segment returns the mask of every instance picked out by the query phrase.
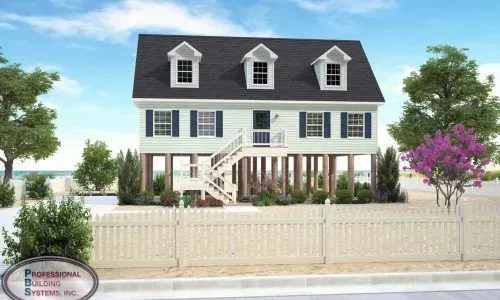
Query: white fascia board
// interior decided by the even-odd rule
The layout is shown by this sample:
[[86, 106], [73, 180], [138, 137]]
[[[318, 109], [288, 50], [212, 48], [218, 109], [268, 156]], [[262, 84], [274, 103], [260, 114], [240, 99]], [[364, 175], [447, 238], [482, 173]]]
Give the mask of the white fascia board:
[[202, 56], [202, 54], [187, 42], [185, 41], [183, 41], [183, 42], [170, 51], [168, 53], [169, 62], [172, 58], [174, 58], [177, 52], [177, 50], [183, 46], [187, 46], [188, 47], [192, 50], [194, 54], [193, 56], [198, 59], [201, 60]]
[[343, 57], [343, 59], [345, 62], [349, 62], [351, 59], [352, 58], [348, 55], [337, 46], [335, 45], [312, 62], [311, 65], [313, 65], [317, 63], [319, 61], [328, 59], [328, 57], [327, 57], [330, 52], [335, 51], [339, 52]]
[[291, 104], [328, 105], [336, 104], [343, 105], [374, 105], [381, 106], [385, 104], [385, 102], [364, 102], [342, 101], [306, 101], [296, 100], [298, 101], [290, 100], [242, 100], [220, 99], [184, 99], [162, 98], [133, 98], [134, 103], [138, 104], [146, 102], [155, 103], [155, 102], [160, 103], [178, 102], [189, 103], [233, 103], [274, 104], [278, 103], [283, 104]]
[[253, 57], [253, 53], [258, 49], [262, 47], [265, 51], [269, 53], [271, 62], [273, 62], [278, 59], [278, 56], [274, 52], [264, 45], [264, 44], [261, 43], [255, 47], [246, 54], [244, 56], [241, 61], [242, 64], [245, 60]]

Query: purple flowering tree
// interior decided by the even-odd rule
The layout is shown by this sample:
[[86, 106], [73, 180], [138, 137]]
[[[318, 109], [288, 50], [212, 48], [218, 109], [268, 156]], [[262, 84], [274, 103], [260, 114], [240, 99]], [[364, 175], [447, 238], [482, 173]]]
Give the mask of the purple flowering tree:
[[277, 194], [281, 193], [281, 190], [279, 189], [277, 181], [272, 179], [269, 175], [266, 175], [262, 177], [264, 178], [258, 179], [257, 177], [256, 181], [251, 181], [250, 183], [250, 187], [256, 195], [257, 194], [265, 194], [269, 197], [272, 198], [276, 198]]
[[[473, 128], [466, 129], [461, 123], [453, 127], [452, 132], [444, 135], [439, 131], [432, 137], [428, 135], [424, 136], [425, 143], [421, 144], [415, 149], [410, 151], [401, 157], [402, 160], [408, 162], [409, 168], [425, 176], [423, 182], [428, 185], [436, 187], [437, 201], [439, 207], [439, 193], [446, 199], [444, 205], [450, 210], [451, 198], [455, 195], [455, 207], [467, 187], [481, 187], [481, 180], [485, 172], [484, 168], [491, 160], [482, 157], [486, 151], [486, 147], [482, 143], [477, 143]], [[405, 165], [404, 170], [409, 169]]]

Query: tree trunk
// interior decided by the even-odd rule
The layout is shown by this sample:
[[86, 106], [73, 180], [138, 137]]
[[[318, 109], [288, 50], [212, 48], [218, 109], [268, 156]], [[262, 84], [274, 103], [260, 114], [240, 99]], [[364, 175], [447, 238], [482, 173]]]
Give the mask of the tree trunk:
[[440, 189], [436, 188], [436, 198], [437, 206], [440, 207], [439, 200], [439, 190]]
[[5, 167], [3, 182], [5, 183], [11, 180], [12, 178], [13, 168], [13, 164], [14, 160], [12, 159], [7, 158], [7, 159], [4, 165]]

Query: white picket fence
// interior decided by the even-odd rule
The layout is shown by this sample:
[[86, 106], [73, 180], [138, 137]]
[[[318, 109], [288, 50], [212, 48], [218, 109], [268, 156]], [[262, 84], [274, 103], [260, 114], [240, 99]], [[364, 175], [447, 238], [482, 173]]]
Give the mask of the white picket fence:
[[304, 205], [269, 211], [237, 213], [213, 208], [165, 208], [161, 211], [111, 214], [96, 216], [92, 223], [94, 234], [94, 246], [90, 265], [97, 268], [188, 266], [312, 263], [402, 261], [458, 260], [500, 259], [500, 206], [467, 204], [452, 212], [429, 209], [388, 209], [384, 207], [357, 205]]

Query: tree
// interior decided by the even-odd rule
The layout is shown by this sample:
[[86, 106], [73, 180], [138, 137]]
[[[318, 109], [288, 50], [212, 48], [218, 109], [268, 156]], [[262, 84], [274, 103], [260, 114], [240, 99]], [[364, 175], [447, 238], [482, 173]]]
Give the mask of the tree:
[[500, 133], [500, 102], [498, 97], [491, 95], [494, 84], [493, 75], [489, 75], [483, 83], [478, 78], [478, 64], [473, 60], [468, 58], [466, 53], [467, 49], [460, 49], [446, 45], [428, 47], [426, 52], [435, 55], [421, 66], [418, 72], [412, 72], [404, 81], [403, 91], [408, 94], [409, 100], [404, 103], [402, 116], [398, 122], [389, 125], [388, 131], [399, 145], [399, 151], [404, 152], [413, 149], [424, 142], [423, 138], [425, 134], [433, 134], [438, 131], [449, 132], [455, 125], [460, 124], [475, 130], [477, 140], [487, 146], [490, 154], [500, 164], [500, 154], [498, 146], [493, 142]]
[[399, 173], [399, 160], [396, 149], [392, 146], [386, 149], [384, 155], [379, 148], [377, 155], [377, 191], [382, 195], [387, 195], [387, 200], [390, 202], [397, 202], [400, 194]]
[[121, 161], [118, 168], [118, 198], [120, 204], [135, 204], [136, 199], [140, 192], [141, 182], [141, 168], [139, 158], [137, 152], [132, 153], [130, 149], [128, 149], [124, 159], [122, 161], [123, 155], [122, 153], [118, 155], [118, 161]]
[[102, 191], [107, 187], [111, 185], [116, 177], [116, 167], [115, 160], [111, 158], [111, 150], [109, 150], [104, 142], [98, 141], [92, 143], [88, 139], [82, 155], [83, 159], [83, 162], [77, 165], [77, 169], [74, 173], [74, 177], [78, 184], [87, 190]]
[[[434, 138], [428, 135], [424, 137], [425, 143], [421, 144], [414, 150], [410, 150], [407, 154], [402, 156], [402, 161], [408, 161], [410, 168], [425, 175], [424, 183], [435, 187], [443, 196], [445, 200], [445, 205], [449, 210], [451, 197], [455, 195], [455, 206], [465, 190], [465, 188], [472, 186], [481, 187], [481, 180], [485, 172], [484, 167], [491, 161], [485, 157], [486, 147], [482, 144], [476, 142], [476, 137], [472, 128], [466, 129], [463, 124], [458, 124], [452, 130], [452, 136], [448, 133], [444, 135], [439, 131], [436, 133]], [[439, 207], [439, 196], [436, 203]]]
[[52, 88], [54, 82], [59, 80], [59, 74], [45, 72], [38, 68], [31, 72], [26, 72], [22, 70], [19, 64], [9, 63], [0, 51], [0, 150], [4, 152], [0, 159], [4, 165], [5, 171], [3, 181], [6, 182], [12, 179], [13, 164], [16, 159], [29, 159], [40, 160], [51, 156], [61, 144], [55, 135], [56, 127], [53, 123], [57, 116], [55, 110], [46, 107], [38, 101], [38, 97], [49, 92]]

